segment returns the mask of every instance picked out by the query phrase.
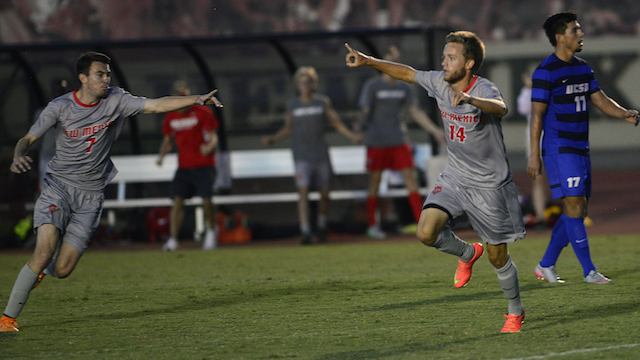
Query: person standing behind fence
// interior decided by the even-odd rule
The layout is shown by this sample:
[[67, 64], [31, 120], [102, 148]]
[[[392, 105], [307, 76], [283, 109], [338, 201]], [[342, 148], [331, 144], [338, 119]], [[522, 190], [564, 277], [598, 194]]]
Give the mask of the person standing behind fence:
[[[400, 170], [409, 193], [408, 200], [417, 224], [422, 210], [423, 198], [420, 194], [412, 155], [400, 116], [403, 108], [408, 107], [411, 117], [422, 127], [434, 136], [440, 145], [445, 143], [444, 133], [418, 106], [415, 91], [412, 85], [397, 80], [386, 73], [368, 80], [364, 85], [359, 101], [359, 106], [362, 110], [358, 126], [366, 125], [365, 143], [367, 147], [367, 169], [370, 173], [369, 189], [366, 206], [369, 226], [367, 232], [368, 236], [377, 239], [383, 239], [387, 236], [382, 230], [375, 216], [379, 202], [378, 194], [383, 169]], [[398, 62], [400, 54], [396, 46], [391, 46], [385, 55], [384, 59], [389, 61]]]
[[65, 278], [72, 273], [100, 222], [104, 199], [104, 189], [118, 172], [110, 158], [110, 151], [128, 117], [143, 113], [160, 113], [173, 111], [197, 104], [209, 104], [222, 105], [214, 96], [217, 90], [201, 95], [152, 99], [134, 96], [119, 87], [110, 87], [111, 73], [109, 56], [95, 52], [88, 52], [80, 56], [76, 63], [76, 73], [81, 84], [80, 88], [51, 101], [25, 136], [17, 142], [10, 170], [18, 174], [29, 171], [33, 160], [27, 155], [34, 142], [52, 127], [57, 126], [56, 153], [48, 164], [43, 188], [34, 208], [34, 228], [37, 235], [37, 241], [33, 256], [19, 273], [0, 321], [0, 331], [19, 331], [16, 319], [21, 312], [33, 288], [37, 286], [46, 274], [58, 278]]
[[[194, 105], [190, 107], [169, 113], [165, 117], [162, 130], [164, 136], [157, 163], [160, 167], [165, 156], [172, 148], [172, 137], [174, 138], [178, 149], [178, 166], [171, 187], [171, 196], [173, 203], [170, 218], [170, 237], [163, 246], [163, 251], [176, 251], [179, 246], [179, 235], [184, 216], [184, 200], [196, 195], [202, 198], [204, 213], [208, 226], [203, 245], [203, 250], [213, 250], [216, 246], [216, 233], [215, 210], [212, 200], [215, 175], [215, 160], [214, 153], [218, 140], [216, 129], [220, 126], [210, 107], [199, 105]], [[189, 96], [191, 92], [186, 82], [178, 79], [172, 86], [172, 95], [179, 96]]]
[[[541, 175], [541, 154], [554, 200], [562, 199], [564, 212], [554, 225], [548, 247], [541, 261], [536, 265], [534, 273], [537, 277], [553, 283], [561, 282], [555, 266], [562, 249], [570, 243], [583, 269], [584, 282], [596, 284], [607, 284], [612, 281], [601, 274], [592, 262], [584, 220], [587, 215], [588, 200], [591, 193], [591, 168], [589, 148], [589, 106], [590, 102], [605, 114], [638, 125], [638, 111], [625, 109], [609, 97], [601, 90], [592, 70], [586, 61], [574, 55], [582, 49], [584, 34], [574, 12], [565, 12], [550, 16], [543, 25], [546, 34], [555, 51], [543, 61], [533, 73], [531, 128], [531, 152], [526, 173], [535, 180]], [[542, 131], [544, 136], [540, 145]]]
[[264, 137], [263, 142], [266, 147], [290, 135], [292, 136], [292, 148], [295, 170], [295, 179], [299, 192], [299, 201], [298, 205], [300, 225], [302, 235], [301, 242], [304, 245], [312, 243], [311, 226], [308, 217], [308, 194], [311, 186], [315, 185], [321, 194], [317, 222], [317, 237], [319, 242], [327, 241], [327, 217], [329, 210], [329, 193], [332, 171], [328, 146], [325, 139], [326, 125], [327, 120], [340, 133], [355, 143], [360, 143], [360, 137], [349, 130], [341, 121], [330, 100], [327, 96], [315, 93], [317, 88], [318, 76], [316, 70], [312, 67], [300, 67], [294, 75], [294, 82], [298, 93], [297, 97], [287, 101], [284, 127], [274, 135]]

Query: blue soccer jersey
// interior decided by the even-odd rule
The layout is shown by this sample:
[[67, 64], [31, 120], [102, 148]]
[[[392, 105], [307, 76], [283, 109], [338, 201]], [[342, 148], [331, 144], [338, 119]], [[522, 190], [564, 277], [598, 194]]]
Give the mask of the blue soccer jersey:
[[588, 133], [589, 107], [590, 94], [600, 90], [591, 68], [583, 59], [574, 56], [570, 63], [564, 62], [553, 53], [543, 61], [533, 74], [532, 101], [546, 103], [548, 108], [543, 120], [543, 128], [542, 155], [550, 155], [568, 153], [583, 155], [588, 155], [589, 151]]

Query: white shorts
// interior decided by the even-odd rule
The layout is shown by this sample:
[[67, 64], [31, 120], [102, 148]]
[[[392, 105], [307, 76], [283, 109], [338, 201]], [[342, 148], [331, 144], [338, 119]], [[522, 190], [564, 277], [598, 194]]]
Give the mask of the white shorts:
[[523, 239], [525, 235], [525, 228], [515, 185], [511, 180], [499, 189], [482, 189], [465, 187], [449, 177], [441, 174], [438, 179], [433, 190], [425, 202], [423, 208], [434, 207], [445, 211], [453, 219], [466, 213], [468, 215], [471, 226], [484, 242], [493, 245], [512, 243], [518, 239]]

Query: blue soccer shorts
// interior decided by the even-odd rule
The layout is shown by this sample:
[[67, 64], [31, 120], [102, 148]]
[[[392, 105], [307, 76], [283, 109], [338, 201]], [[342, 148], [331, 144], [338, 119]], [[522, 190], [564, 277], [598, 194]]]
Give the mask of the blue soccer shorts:
[[591, 194], [591, 164], [589, 156], [567, 153], [543, 156], [544, 165], [546, 170], [552, 196], [555, 200], [566, 196], [585, 196], [589, 198]]

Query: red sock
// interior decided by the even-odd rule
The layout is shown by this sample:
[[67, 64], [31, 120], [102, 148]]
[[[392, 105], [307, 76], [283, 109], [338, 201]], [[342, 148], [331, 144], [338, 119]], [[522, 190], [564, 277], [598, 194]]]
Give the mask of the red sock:
[[369, 226], [372, 226], [376, 224], [375, 214], [378, 206], [378, 198], [376, 197], [368, 197], [366, 207], [367, 205], [367, 211]]
[[415, 217], [417, 223], [419, 221], [421, 212], [422, 212], [423, 201], [422, 197], [419, 193], [415, 192], [410, 192], [408, 198], [409, 202]]

